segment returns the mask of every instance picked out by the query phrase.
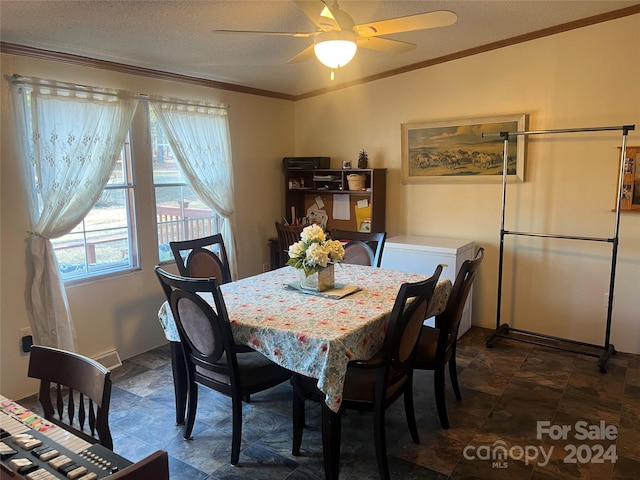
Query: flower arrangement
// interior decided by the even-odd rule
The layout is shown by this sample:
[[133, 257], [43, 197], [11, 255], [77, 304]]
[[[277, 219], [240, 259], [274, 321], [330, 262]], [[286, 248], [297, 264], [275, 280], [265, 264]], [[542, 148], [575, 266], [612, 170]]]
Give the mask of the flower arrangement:
[[301, 240], [295, 243], [289, 247], [288, 252], [290, 258], [286, 264], [298, 269], [304, 269], [306, 277], [325, 268], [330, 264], [341, 262], [344, 257], [344, 249], [339, 240], [327, 240], [324, 230], [318, 224], [313, 224], [304, 228], [300, 234]]

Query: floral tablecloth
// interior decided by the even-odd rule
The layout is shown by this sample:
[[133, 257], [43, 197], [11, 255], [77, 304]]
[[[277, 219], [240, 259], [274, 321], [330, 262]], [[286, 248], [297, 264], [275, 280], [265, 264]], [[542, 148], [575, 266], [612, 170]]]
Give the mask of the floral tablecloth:
[[[352, 359], [369, 359], [381, 348], [388, 320], [401, 284], [426, 279], [426, 275], [348, 264], [338, 264], [335, 270], [336, 284], [358, 285], [361, 290], [339, 300], [324, 298], [289, 289], [285, 286], [300, 279], [301, 272], [291, 267], [285, 267], [221, 286], [235, 342], [248, 345], [289, 370], [318, 379], [318, 388], [326, 394], [325, 403], [334, 411], [339, 410], [347, 364]], [[452, 287], [451, 281], [445, 279], [438, 282], [427, 316], [436, 315], [443, 310]], [[158, 314], [168, 340], [179, 341], [179, 337], [168, 305], [165, 301]]]

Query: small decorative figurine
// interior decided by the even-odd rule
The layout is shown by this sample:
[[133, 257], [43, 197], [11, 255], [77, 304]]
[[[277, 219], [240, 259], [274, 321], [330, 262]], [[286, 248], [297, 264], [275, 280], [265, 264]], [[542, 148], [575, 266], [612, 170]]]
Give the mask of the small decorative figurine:
[[359, 169], [366, 169], [368, 165], [368, 157], [367, 152], [363, 149], [362, 149], [359, 154], [358, 161], [357, 165]]

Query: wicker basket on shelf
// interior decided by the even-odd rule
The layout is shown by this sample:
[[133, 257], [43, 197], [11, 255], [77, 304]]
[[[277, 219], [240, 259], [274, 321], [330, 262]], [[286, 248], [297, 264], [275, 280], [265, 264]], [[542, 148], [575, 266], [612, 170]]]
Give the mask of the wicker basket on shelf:
[[363, 189], [365, 185], [365, 174], [348, 174], [347, 179], [350, 190], [354, 191]]

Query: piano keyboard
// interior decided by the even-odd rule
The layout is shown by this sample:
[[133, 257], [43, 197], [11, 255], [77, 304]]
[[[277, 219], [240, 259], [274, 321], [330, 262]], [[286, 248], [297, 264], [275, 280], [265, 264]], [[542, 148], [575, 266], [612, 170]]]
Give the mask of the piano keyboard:
[[91, 444], [12, 401], [0, 395], [0, 451], [2, 469], [21, 478], [28, 480], [97, 480], [105, 478], [117, 471], [128, 466], [132, 463], [99, 444]]
[[[55, 443], [61, 445], [75, 453], [79, 453], [89, 448], [92, 444], [53, 424], [43, 422], [44, 428], [35, 428], [34, 430], [38, 431]], [[3, 410], [4, 415], [0, 415], [0, 427], [12, 435], [28, 432], [32, 430], [29, 426], [14, 418], [8, 414]]]

